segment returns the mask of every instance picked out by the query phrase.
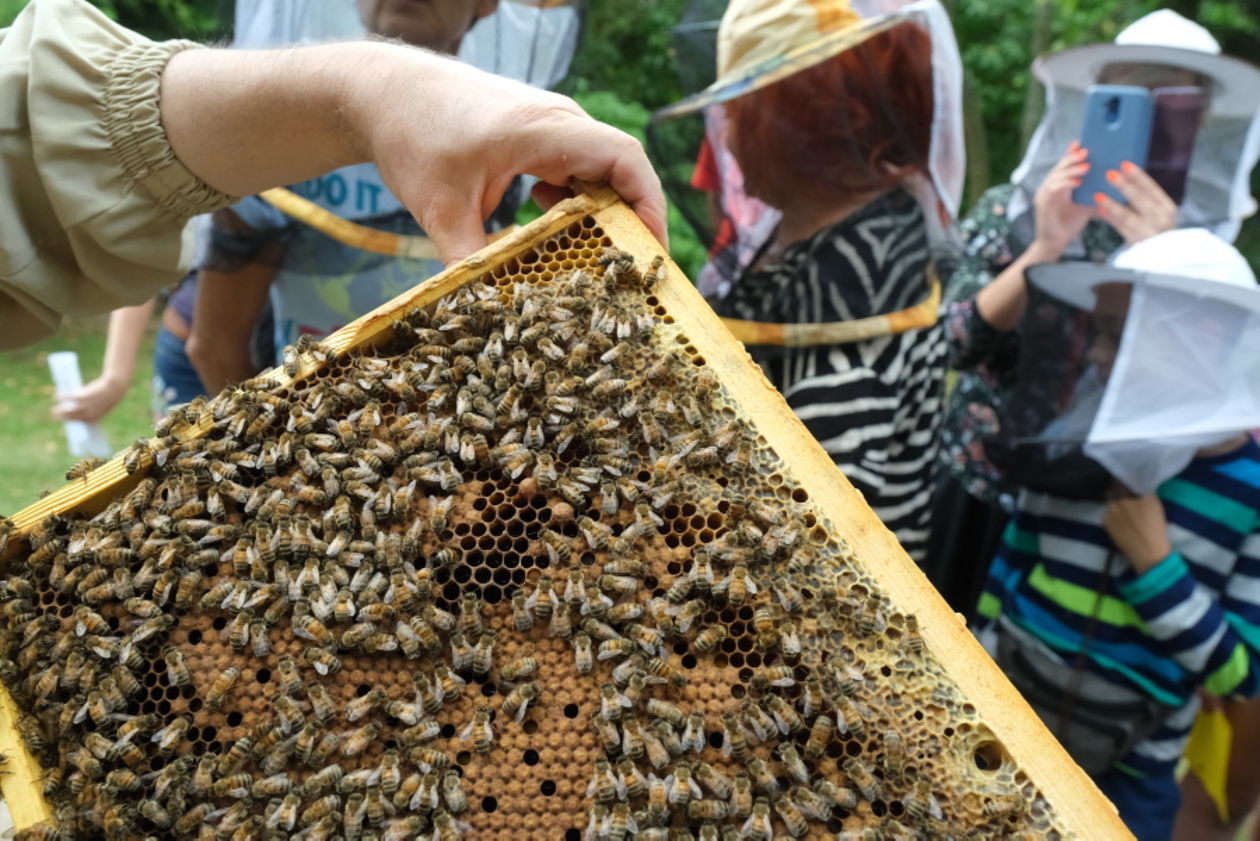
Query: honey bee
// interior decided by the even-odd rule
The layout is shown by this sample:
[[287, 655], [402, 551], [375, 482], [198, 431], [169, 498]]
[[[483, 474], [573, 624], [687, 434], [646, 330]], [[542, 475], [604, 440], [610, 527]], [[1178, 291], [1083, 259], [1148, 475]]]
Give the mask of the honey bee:
[[932, 791], [931, 785], [926, 779], [920, 778], [915, 783], [913, 791], [901, 798], [907, 815], [916, 823], [923, 824], [929, 815], [938, 820], [942, 819], [943, 814], [940, 806]]
[[451, 655], [451, 666], [459, 672], [469, 668], [474, 658], [473, 648], [468, 642], [462, 631], [457, 630], [451, 633], [449, 640]]
[[162, 652], [166, 665], [166, 672], [168, 683], [172, 686], [182, 686], [188, 684], [191, 680], [191, 676], [186, 664], [182, 651], [173, 647], [168, 647]]
[[816, 793], [830, 803], [833, 807], [851, 811], [857, 807], [857, 795], [852, 789], [841, 787], [823, 777], [814, 782], [813, 789]]
[[705, 654], [711, 653], [727, 636], [726, 625], [716, 624], [701, 631], [694, 639], [693, 645], [698, 652]]
[[453, 814], [459, 814], [467, 808], [467, 798], [463, 790], [460, 773], [453, 769], [449, 769], [442, 775], [442, 796], [446, 803], [447, 810]]
[[841, 766], [844, 772], [851, 782], [860, 792], [863, 799], [871, 801], [881, 798], [882, 788], [878, 780], [867, 765], [857, 757], [847, 757], [842, 761]]
[[619, 657], [625, 657], [636, 651], [634, 642], [627, 639], [611, 639], [600, 642], [597, 658], [602, 661]]
[[325, 676], [340, 671], [342, 664], [339, 658], [323, 648], [312, 647], [305, 650], [304, 656], [318, 674]]
[[211, 710], [216, 709], [221, 705], [240, 675], [240, 670], [235, 667], [228, 667], [214, 681], [205, 696], [205, 706]]
[[455, 674], [445, 662], [439, 662], [434, 665], [434, 673], [440, 682], [442, 690], [446, 697], [457, 699], [461, 696], [463, 688], [467, 682], [461, 677]]
[[191, 724], [191, 720], [184, 716], [178, 716], [164, 727], [157, 731], [151, 736], [151, 740], [158, 745], [159, 752], [165, 755], [170, 755], [184, 738]]
[[631, 700], [618, 691], [616, 685], [612, 682], [606, 682], [600, 685], [600, 715], [607, 720], [616, 721], [620, 719], [623, 708], [628, 708], [632, 706]]
[[684, 674], [669, 662], [659, 657], [649, 657], [646, 663], [646, 670], [651, 679], [658, 681], [664, 681], [679, 689], [687, 685], [687, 680]]
[[687, 805], [687, 817], [691, 820], [722, 820], [730, 814], [729, 804], [725, 800], [711, 799], [698, 799], [690, 801]]
[[345, 705], [345, 717], [349, 722], [354, 723], [365, 717], [384, 705], [388, 698], [384, 688], [376, 687], [365, 694], [352, 700]]
[[582, 630], [573, 636], [573, 665], [580, 675], [590, 675], [594, 663], [591, 654], [591, 635]]
[[502, 708], [505, 713], [512, 715], [518, 723], [523, 721], [528, 709], [529, 705], [537, 699], [540, 693], [540, 688], [538, 682], [530, 681], [514, 688], [504, 699], [502, 703]]
[[382, 726], [379, 722], [371, 721], [346, 735], [344, 741], [340, 743], [339, 752], [344, 758], [352, 758], [363, 753], [380, 734]]
[[702, 798], [703, 794], [698, 783], [693, 779], [691, 767], [680, 764], [666, 780], [669, 804], [676, 807], [685, 807], [694, 799], [698, 800]]
[[523, 590], [518, 590], [512, 596], [511, 603], [513, 627], [518, 631], [528, 631], [534, 626], [534, 616], [526, 605], [527, 597]]
[[558, 599], [555, 593], [551, 576], [543, 573], [539, 578], [535, 588], [526, 601], [526, 606], [533, 611], [538, 621], [548, 621], [557, 603]]
[[472, 718], [460, 734], [461, 741], [467, 741], [472, 738], [474, 749], [481, 754], [487, 754], [491, 747], [494, 736], [490, 719], [492, 711], [490, 707], [483, 705], [477, 707]]
[[493, 630], [488, 630], [482, 633], [473, 652], [471, 665], [473, 673], [479, 675], [487, 675], [491, 669], [493, 664], [493, 653], [497, 632]]
[[843, 733], [852, 733], [856, 738], [863, 739], [865, 732], [865, 717], [856, 705], [848, 698], [842, 695], [835, 699], [836, 707], [836, 721], [838, 729]]
[[605, 717], [597, 713], [591, 717], [592, 728], [595, 730], [606, 753], [613, 753], [620, 748], [621, 740], [621, 733], [617, 725]]
[[917, 616], [912, 614], [905, 617], [906, 628], [903, 643], [906, 649], [916, 656], [922, 654], [924, 646], [923, 640], [919, 630], [919, 624]]
[[609, 761], [602, 757], [595, 760], [595, 771], [586, 791], [586, 797], [595, 799], [597, 803], [606, 804], [611, 803], [626, 796], [626, 786], [614, 772]]

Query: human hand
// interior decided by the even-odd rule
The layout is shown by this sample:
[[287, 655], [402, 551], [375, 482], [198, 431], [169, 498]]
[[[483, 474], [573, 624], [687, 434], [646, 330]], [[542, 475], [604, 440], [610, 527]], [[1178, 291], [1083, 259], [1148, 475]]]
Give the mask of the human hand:
[[[350, 79], [349, 112], [363, 139], [365, 156], [376, 161], [387, 185], [413, 213], [448, 264], [485, 246], [483, 222], [500, 200], [511, 179], [519, 173], [532, 174], [542, 179], [533, 196], [546, 207], [563, 197], [571, 179], [608, 183], [631, 205], [662, 244], [667, 244], [665, 202], [660, 183], [640, 144], [629, 135], [592, 119], [571, 99], [482, 72], [450, 60], [412, 52], [383, 67], [386, 78], [361, 74]], [[380, 91], [389, 91], [389, 107], [382, 107]]]
[[111, 411], [121, 400], [126, 393], [129, 384], [103, 374], [76, 391], [67, 393], [57, 393], [54, 398], [55, 402], [52, 411], [53, 417], [61, 421], [77, 420], [91, 423], [99, 421]]
[[1126, 556], [1139, 575], [1152, 568], [1171, 554], [1172, 550], [1167, 533], [1167, 522], [1162, 504], [1155, 494], [1111, 499], [1107, 504], [1103, 519], [1103, 526], [1119, 551]]
[[1081, 177], [1089, 170], [1088, 153], [1074, 140], [1067, 152], [1053, 168], [1039, 187], [1034, 198], [1036, 231], [1034, 243], [1029, 250], [1035, 252], [1039, 262], [1056, 262], [1070, 244], [1081, 232], [1093, 214], [1093, 208], [1077, 205], [1072, 199], [1072, 190], [1081, 183]]
[[1140, 167], [1130, 161], [1124, 161], [1119, 170], [1108, 170], [1106, 174], [1108, 181], [1118, 189], [1128, 202], [1127, 206], [1100, 192], [1094, 196], [1099, 215], [1114, 227], [1130, 245], [1176, 227], [1177, 205], [1161, 186]]

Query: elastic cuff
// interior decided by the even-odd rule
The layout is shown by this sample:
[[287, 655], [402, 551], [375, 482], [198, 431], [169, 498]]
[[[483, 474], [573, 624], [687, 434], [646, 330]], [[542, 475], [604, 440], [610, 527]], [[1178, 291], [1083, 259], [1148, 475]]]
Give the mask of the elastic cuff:
[[160, 104], [161, 76], [168, 61], [177, 53], [201, 46], [190, 41], [171, 41], [159, 43], [140, 43], [123, 50], [107, 65], [103, 104], [103, 121], [116, 159], [127, 176], [146, 191], [164, 211], [177, 218], [188, 218], [229, 205], [234, 198], [211, 187], [188, 170], [174, 154], [161, 121]]
[[1167, 591], [1189, 573], [1186, 563], [1177, 552], [1173, 552], [1154, 566], [1130, 582], [1120, 583], [1119, 589], [1126, 600], [1135, 605], [1139, 605]]

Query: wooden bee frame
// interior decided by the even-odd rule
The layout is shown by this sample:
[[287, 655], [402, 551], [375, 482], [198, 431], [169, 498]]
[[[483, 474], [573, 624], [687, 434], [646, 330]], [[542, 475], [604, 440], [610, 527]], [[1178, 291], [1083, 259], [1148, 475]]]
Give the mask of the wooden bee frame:
[[[669, 260], [653, 294], [675, 337], [716, 374], [729, 399], [791, 473], [791, 479], [842, 538], [854, 560], [902, 614], [917, 616], [926, 651], [939, 662], [967, 704], [976, 735], [965, 743], [964, 759], [1004, 769], [1018, 780], [1019, 790], [1035, 791], [1044, 805], [1050, 827], [1064, 838], [1109, 840], [1130, 837], [1112, 806], [1060, 746], [967, 630], [961, 617], [953, 613], [800, 422], [678, 268]], [[524, 255], [548, 239], [591, 217], [616, 247], [646, 267], [660, 248], [633, 212], [606, 188], [591, 188], [559, 204], [542, 217], [330, 336], [324, 343], [338, 353], [385, 339], [399, 314], [426, 305]], [[50, 818], [50, 811], [41, 793], [41, 770], [19, 735], [15, 720], [22, 714], [7, 691], [0, 688], [0, 751], [9, 758], [0, 786], [18, 828]], [[98, 512], [113, 498], [134, 486], [145, 469], [129, 475], [120, 456], [16, 514], [9, 555], [16, 549], [17, 539], [52, 514]], [[322, 365], [306, 358], [294, 379], [278, 369], [269, 375], [283, 385], [316, 372]], [[554, 827], [540, 827], [535, 837], [554, 837]], [[205, 424], [184, 434], [193, 438], [205, 432]], [[577, 814], [568, 826], [580, 827], [586, 816]]]

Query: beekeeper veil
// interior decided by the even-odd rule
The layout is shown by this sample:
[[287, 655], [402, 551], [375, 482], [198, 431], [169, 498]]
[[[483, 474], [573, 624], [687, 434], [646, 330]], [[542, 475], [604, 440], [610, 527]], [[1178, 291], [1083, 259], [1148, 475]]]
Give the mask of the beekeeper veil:
[[[779, 218], [775, 200], [763, 187], [777, 169], [773, 159], [742, 172], [731, 114], [738, 108], [772, 110], [795, 119], [766, 118], [777, 134], [771, 156], [783, 149], [797, 150], [777, 158], [779, 175], [817, 155], [817, 183], [837, 195], [865, 192], [874, 184], [885, 185], [901, 150], [912, 149], [914, 174], [900, 183], [918, 196], [936, 243], [947, 240], [958, 209], [965, 167], [961, 111], [962, 69], [949, 17], [936, 0], [731, 0], [716, 32], [717, 79], [703, 90], [655, 113], [648, 129], [649, 148], [668, 191], [710, 250], [710, 263], [700, 280], [702, 291], [716, 298], [768, 238]], [[843, 165], [852, 168], [857, 186], [832, 187], [822, 176]], [[862, 113], [833, 115], [823, 103], [838, 91], [852, 95], [843, 104]], [[856, 73], [827, 75], [829, 60], [852, 60]], [[706, 31], [700, 20], [687, 19], [688, 35]], [[808, 79], [806, 102], [790, 82]], [[877, 140], [860, 134], [864, 126], [877, 126]], [[686, 72], [684, 78], [705, 78], [701, 72]], [[832, 84], [835, 90], [818, 90], [817, 84]], [[710, 282], [714, 270], [724, 281]], [[874, 178], [862, 178], [862, 167]], [[696, 56], [715, 53], [697, 49]]]
[[1148, 14], [1122, 31], [1113, 43], [1072, 48], [1035, 60], [1032, 71], [1046, 90], [1045, 113], [1011, 181], [1019, 188], [1009, 209], [1014, 223], [1030, 211], [1035, 191], [1072, 141], [1079, 139], [1087, 88], [1109, 76], [1142, 65], [1155, 65], [1189, 71], [1205, 82], [1205, 108], [1194, 146], [1178, 222], [1181, 227], [1204, 227], [1230, 242], [1236, 238], [1242, 221], [1257, 209], [1249, 187], [1250, 172], [1260, 157], [1260, 69], [1240, 60], [1221, 55], [1219, 45], [1206, 29], [1168, 9]]
[[1245, 259], [1230, 245], [1204, 229], [1178, 229], [1145, 240], [1118, 253], [1109, 266], [1075, 263], [1036, 266], [1029, 270], [1029, 305], [1020, 328], [1020, 361], [1015, 389], [1004, 408], [1003, 431], [1008, 440], [990, 449], [1021, 485], [1071, 496], [1100, 497], [1113, 477], [1138, 494], [1149, 493], [1186, 467], [1197, 450], [1217, 446], [1260, 424], [1260, 290]]
[[[565, 77], [578, 43], [584, 6], [581, 0], [501, 0], [493, 13], [477, 21], [461, 41], [458, 57], [466, 63], [492, 73], [543, 88], [552, 88]], [[237, 0], [233, 46], [248, 48], [366, 38], [368, 33], [354, 0]]]

